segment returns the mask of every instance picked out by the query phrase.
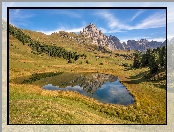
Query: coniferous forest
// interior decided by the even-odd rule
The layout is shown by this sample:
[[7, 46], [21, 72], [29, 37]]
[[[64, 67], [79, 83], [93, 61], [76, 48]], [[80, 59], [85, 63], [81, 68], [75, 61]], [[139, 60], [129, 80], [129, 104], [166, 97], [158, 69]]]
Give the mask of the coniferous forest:
[[162, 70], [162, 69], [166, 69], [166, 46], [162, 46], [164, 47], [159, 47], [155, 49], [147, 49], [147, 51], [145, 53], [138, 51], [135, 52], [134, 55], [133, 68], [148, 67], [149, 67], [150, 71], [150, 74], [155, 74]]
[[13, 36], [23, 43], [23, 45], [27, 45], [32, 48], [32, 53], [36, 54], [40, 54], [44, 53], [48, 55], [53, 57], [57, 57], [62, 58], [68, 60], [69, 63], [71, 63], [73, 59], [74, 61], [78, 60], [81, 56], [82, 57], [86, 58], [87, 56], [84, 54], [77, 54], [77, 52], [72, 52], [68, 51], [62, 47], [60, 47], [53, 45], [49, 45], [42, 43], [39, 42], [30, 38], [30, 36], [26, 35], [22, 30], [16, 27], [9, 24], [9, 34]]
[[[10, 24], [8, 29], [9, 41], [9, 100], [9, 118], [10, 124], [26, 124], [30, 123], [37, 124], [88, 124], [92, 123], [97, 124], [166, 124], [166, 77], [166, 46], [155, 48], [157, 49], [149, 49], [145, 52], [130, 50], [111, 50], [105, 46], [92, 44], [89, 38], [84, 38], [77, 34], [73, 36], [71, 33], [65, 33], [65, 32], [48, 35], [39, 32], [21, 29]], [[103, 103], [98, 100], [79, 93], [78, 91], [93, 91], [102, 90], [101, 87], [107, 79], [112, 80], [106, 83], [111, 88], [104, 86], [108, 91], [104, 91], [102, 94], [101, 100], [105, 100], [105, 97], [112, 98], [115, 102], [113, 103]], [[55, 83], [55, 89], [45, 89], [45, 85], [54, 86]], [[56, 88], [67, 88], [74, 87], [74, 91], [67, 90], [65, 89], [59, 90]], [[112, 75], [120, 80], [115, 81], [107, 75]], [[128, 92], [133, 99], [127, 101], [128, 97], [125, 93]], [[126, 105], [117, 102], [118, 101], [127, 102], [132, 104]], [[117, 89], [116, 83], [120, 83], [118, 85], [120, 91], [113, 91]], [[81, 88], [81, 83], [89, 86]], [[173, 55], [169, 48], [170, 53], [169, 58]], [[71, 85], [77, 83], [79, 84], [77, 86]], [[123, 88], [127, 90], [122, 93]], [[83, 39], [85, 42], [81, 42]]]

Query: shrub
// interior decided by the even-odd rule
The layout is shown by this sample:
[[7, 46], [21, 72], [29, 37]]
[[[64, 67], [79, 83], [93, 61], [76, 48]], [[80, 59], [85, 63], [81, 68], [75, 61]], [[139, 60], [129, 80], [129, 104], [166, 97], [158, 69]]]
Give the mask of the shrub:
[[86, 60], [86, 63], [89, 64], [89, 62], [90, 61]]

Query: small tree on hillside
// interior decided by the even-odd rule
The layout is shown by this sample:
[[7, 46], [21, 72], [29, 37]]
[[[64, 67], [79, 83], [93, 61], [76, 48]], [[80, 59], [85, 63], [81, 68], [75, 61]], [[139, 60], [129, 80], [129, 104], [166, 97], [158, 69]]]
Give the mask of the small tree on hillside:
[[133, 67], [135, 68], [139, 68], [141, 64], [141, 53], [138, 51], [136, 51], [135, 55], [134, 53], [134, 58]]
[[151, 58], [150, 56], [149, 63], [150, 73], [153, 74], [158, 72], [159, 66], [159, 55], [156, 53], [152, 53]]
[[163, 46], [161, 50], [159, 55], [159, 59], [161, 67], [162, 67], [166, 65], [166, 46]]

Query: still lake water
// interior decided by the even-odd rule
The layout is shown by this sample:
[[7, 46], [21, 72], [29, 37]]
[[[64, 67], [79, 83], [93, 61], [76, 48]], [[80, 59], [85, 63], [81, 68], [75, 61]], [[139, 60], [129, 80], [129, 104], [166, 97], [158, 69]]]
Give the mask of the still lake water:
[[48, 80], [47, 79], [47, 84], [43, 86], [43, 89], [52, 90], [67, 90], [76, 91], [84, 95], [95, 99], [103, 103], [108, 103], [126, 105], [132, 104], [134, 103], [134, 99], [133, 98], [130, 94], [125, 87], [125, 86], [120, 83], [119, 78], [112, 75], [97, 73], [72, 73], [64, 73], [60, 75], [58, 75], [55, 79], [55, 77]]

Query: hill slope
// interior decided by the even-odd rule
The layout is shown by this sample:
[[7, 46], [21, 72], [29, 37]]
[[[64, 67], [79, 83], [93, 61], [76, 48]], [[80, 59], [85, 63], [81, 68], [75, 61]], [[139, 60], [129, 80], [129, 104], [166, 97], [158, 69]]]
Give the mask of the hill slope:
[[[24, 34], [29, 36], [30, 38], [23, 43], [13, 35], [10, 35], [9, 41], [10, 55], [9, 62], [10, 66], [9, 71], [10, 87], [9, 92], [10, 96], [9, 101], [10, 107], [9, 111], [10, 123], [13, 124], [133, 124], [166, 124], [166, 94], [165, 85], [158, 81], [154, 82], [150, 82], [143, 79], [143, 76], [150, 70], [147, 68], [137, 69], [133, 70], [129, 67], [132, 62], [131, 54], [132, 56], [133, 51], [119, 51], [115, 52], [103, 47], [100, 49], [93, 44], [87, 43], [82, 44], [76, 40], [71, 40], [69, 34], [64, 32], [60, 33], [55, 33], [48, 36], [44, 34], [25, 30], [21, 30]], [[133, 105], [126, 106], [110, 104], [103, 104], [93, 99], [91, 99], [76, 92], [64, 91], [55, 91], [43, 90], [39, 85], [31, 83], [32, 84], [25, 84], [21, 83], [23, 80], [36, 73], [46, 73], [49, 72], [69, 72], [73, 73], [84, 72], [96, 72], [115, 75], [119, 77], [121, 81], [127, 88], [134, 97], [135, 101]], [[85, 54], [86, 58], [81, 58], [69, 64], [67, 59], [51, 56], [45, 53], [37, 54], [32, 53], [32, 47], [28, 46], [31, 42], [48, 45], [49, 46], [63, 47], [67, 52], [77, 52], [77, 54]], [[34, 49], [34, 52], [38, 53], [36, 49]], [[128, 66], [123, 66], [126, 62]]]

